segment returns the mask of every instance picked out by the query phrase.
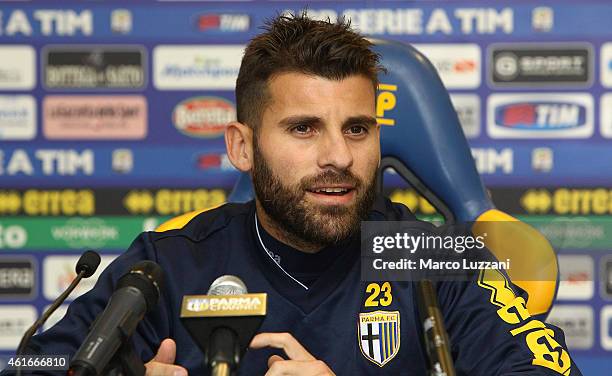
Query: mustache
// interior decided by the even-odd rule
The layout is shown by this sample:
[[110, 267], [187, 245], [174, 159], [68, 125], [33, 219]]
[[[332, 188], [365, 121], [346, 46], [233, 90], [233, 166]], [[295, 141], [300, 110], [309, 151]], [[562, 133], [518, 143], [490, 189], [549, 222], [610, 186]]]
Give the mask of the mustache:
[[362, 180], [357, 177], [351, 172], [348, 170], [327, 170], [319, 174], [302, 178], [299, 185], [302, 190], [307, 190], [316, 185], [320, 186], [323, 185], [348, 185], [352, 186], [356, 189], [360, 188], [363, 184]]

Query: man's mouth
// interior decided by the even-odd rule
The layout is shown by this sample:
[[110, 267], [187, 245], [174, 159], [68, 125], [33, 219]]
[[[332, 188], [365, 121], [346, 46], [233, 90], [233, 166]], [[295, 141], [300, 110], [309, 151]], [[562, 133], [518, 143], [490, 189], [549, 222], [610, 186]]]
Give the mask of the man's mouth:
[[347, 194], [351, 189], [352, 188], [320, 188], [312, 190], [312, 192], [327, 195], [335, 196], [339, 196]]
[[308, 189], [309, 192], [323, 195], [334, 196], [342, 196], [347, 194], [353, 191], [355, 189], [351, 187], [317, 187], [319, 188]]

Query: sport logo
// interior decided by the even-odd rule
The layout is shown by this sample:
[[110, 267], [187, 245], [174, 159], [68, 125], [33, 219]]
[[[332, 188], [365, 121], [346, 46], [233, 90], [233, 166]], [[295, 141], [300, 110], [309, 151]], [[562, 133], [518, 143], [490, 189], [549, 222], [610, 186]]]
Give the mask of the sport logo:
[[197, 17], [197, 27], [199, 31], [207, 32], [208, 31], [237, 32], [247, 31], [250, 26], [250, 17], [246, 14], [203, 14], [198, 16]]
[[591, 83], [593, 56], [591, 45], [586, 44], [561, 46], [553, 44], [542, 45], [538, 44], [496, 45], [491, 49], [491, 55], [489, 67], [490, 81], [493, 85], [508, 86], [524, 86], [577, 85], [585, 86]]
[[492, 138], [586, 138], [591, 136], [593, 132], [593, 98], [588, 94], [499, 94], [490, 96], [488, 102], [488, 130]]
[[181, 102], [175, 107], [172, 117], [174, 125], [180, 132], [190, 137], [209, 138], [221, 136], [224, 133], [227, 123], [236, 120], [236, 109], [232, 102], [219, 97], [194, 97]]

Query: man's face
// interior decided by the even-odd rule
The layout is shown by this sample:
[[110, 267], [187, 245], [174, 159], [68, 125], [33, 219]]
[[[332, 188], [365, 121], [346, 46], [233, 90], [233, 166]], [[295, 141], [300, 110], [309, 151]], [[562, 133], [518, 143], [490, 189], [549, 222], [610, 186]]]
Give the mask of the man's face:
[[264, 111], [260, 127], [255, 133], [253, 141], [253, 182], [258, 202], [274, 225], [291, 237], [311, 244], [323, 246], [338, 243], [355, 233], [359, 229], [360, 221], [365, 218], [374, 200], [376, 171], [380, 160], [379, 129], [375, 117], [375, 94], [370, 80], [362, 76], [351, 76], [339, 81], [297, 73], [283, 73], [272, 78], [267, 85], [271, 100]]

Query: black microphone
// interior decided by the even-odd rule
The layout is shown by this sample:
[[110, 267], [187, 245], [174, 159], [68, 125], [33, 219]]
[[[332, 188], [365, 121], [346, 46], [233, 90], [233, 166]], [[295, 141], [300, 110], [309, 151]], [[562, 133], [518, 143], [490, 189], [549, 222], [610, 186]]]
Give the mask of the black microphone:
[[70, 364], [69, 375], [98, 375], [102, 373], [122, 345], [126, 343], [144, 316], [156, 306], [160, 295], [163, 273], [161, 267], [152, 261], [141, 261], [132, 267], [130, 271], [119, 279], [116, 288], [103, 312], [94, 321], [88, 335], [72, 359]]
[[417, 302], [424, 333], [424, 339], [426, 351], [429, 363], [429, 376], [455, 376], [456, 374], [452, 357], [450, 351], [450, 341], [443, 322], [443, 318], [437, 300], [436, 293], [430, 280], [420, 280], [417, 284]]
[[237, 276], [225, 275], [218, 278], [212, 283], [207, 295], [192, 295], [183, 297], [181, 313], [181, 321], [185, 327], [204, 354], [204, 365], [206, 369], [211, 369], [211, 376], [228, 376], [235, 371], [246, 349], [265, 318], [267, 306], [267, 294], [263, 293], [255, 294], [247, 294], [247, 288]]
[[[82, 254], [77, 263], [75, 268], [77, 275], [66, 290], [54, 300], [51, 306], [48, 307], [39, 319], [34, 322], [23, 335], [16, 352], [17, 357], [23, 354], [31, 338], [35, 333], [47, 320], [51, 315], [65, 300], [76, 287], [83, 278], [88, 278], [94, 274], [101, 261], [100, 255], [94, 251], [88, 250]], [[17, 375], [21, 374], [20, 366], [17, 370]]]

